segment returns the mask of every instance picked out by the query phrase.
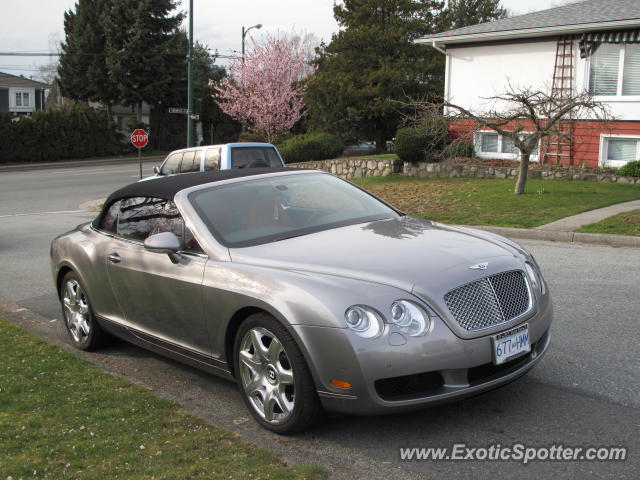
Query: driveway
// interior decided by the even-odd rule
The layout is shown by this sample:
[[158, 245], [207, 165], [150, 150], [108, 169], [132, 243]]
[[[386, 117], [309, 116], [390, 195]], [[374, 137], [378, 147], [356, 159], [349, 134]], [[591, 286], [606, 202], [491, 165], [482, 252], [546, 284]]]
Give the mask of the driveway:
[[[604, 478], [637, 478], [640, 462], [638, 455], [640, 424], [640, 351], [637, 347], [640, 273], [640, 250], [523, 240], [541, 264], [553, 293], [556, 317], [551, 348], [544, 361], [528, 375], [502, 389], [458, 403], [404, 415], [381, 417], [335, 417], [314, 431], [292, 438], [279, 437], [262, 430], [250, 419], [233, 384], [121, 342], [97, 354], [80, 354], [110, 371], [126, 377], [182, 404], [186, 409], [218, 425], [234, 430], [246, 439], [275, 450], [292, 462], [322, 463], [337, 478], [504, 478], [531, 477], [563, 479]], [[23, 311], [12, 314], [24, 324], [54, 342], [67, 345], [49, 271], [48, 246], [52, 237], [94, 216], [76, 211], [80, 202], [105, 196], [115, 188], [136, 179], [136, 164], [61, 171], [13, 172], [0, 175], [0, 262], [3, 274], [0, 278], [0, 295], [43, 315]], [[449, 447], [460, 442], [472, 447], [521, 443], [529, 447], [552, 446], [625, 446], [630, 450], [626, 462], [603, 463], [599, 462], [535, 462], [528, 465], [512, 462], [431, 462], [401, 462], [399, 447]]]

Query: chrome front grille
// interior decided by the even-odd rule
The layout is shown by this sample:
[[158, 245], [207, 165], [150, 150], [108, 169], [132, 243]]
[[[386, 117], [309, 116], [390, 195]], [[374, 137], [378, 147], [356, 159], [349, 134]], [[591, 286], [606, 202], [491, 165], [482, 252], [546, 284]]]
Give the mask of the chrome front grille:
[[532, 307], [530, 292], [523, 271], [516, 270], [497, 274], [462, 286], [448, 292], [444, 298], [450, 311], [459, 325], [467, 331], [475, 331], [494, 326], [511, 320], [529, 311]]

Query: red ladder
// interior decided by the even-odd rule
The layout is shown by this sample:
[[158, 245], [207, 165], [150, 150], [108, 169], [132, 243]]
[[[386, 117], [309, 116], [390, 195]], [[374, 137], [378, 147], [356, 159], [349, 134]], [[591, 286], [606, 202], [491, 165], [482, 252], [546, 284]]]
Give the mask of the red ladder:
[[[573, 48], [573, 39], [569, 36], [564, 37], [559, 37], [557, 42], [553, 81], [551, 92], [551, 96], [561, 102], [573, 95], [573, 80], [574, 74], [573, 59], [574, 55]], [[547, 137], [544, 150], [542, 157], [542, 163], [549, 163], [553, 162], [559, 164], [565, 161], [569, 165], [573, 164], [573, 123], [571, 114], [566, 118], [561, 120], [558, 125], [558, 134]]]

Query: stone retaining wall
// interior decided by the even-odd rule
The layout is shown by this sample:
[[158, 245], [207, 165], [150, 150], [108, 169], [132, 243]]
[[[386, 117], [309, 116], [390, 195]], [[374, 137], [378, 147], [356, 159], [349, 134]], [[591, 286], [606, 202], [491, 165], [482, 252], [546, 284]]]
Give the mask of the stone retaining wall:
[[402, 173], [403, 169], [403, 162], [399, 160], [388, 159], [344, 158], [305, 162], [289, 164], [288, 166], [323, 170], [340, 176], [346, 178], [355, 178], [379, 176], [385, 176], [394, 173]]
[[[431, 178], [449, 178], [464, 177], [487, 178], [518, 178], [518, 168], [469, 165], [456, 165], [436, 163], [421, 162], [414, 164], [391, 159], [340, 158], [336, 159], [289, 164], [289, 166], [323, 170], [347, 178], [355, 178], [392, 175], [392, 173]], [[544, 179], [577, 180], [618, 183], [631, 184], [640, 184], [640, 178], [619, 176], [608, 174], [582, 173], [565, 171], [558, 172], [543, 170], [534, 170], [530, 169], [528, 173], [528, 179]]]
[[[466, 165], [457, 165], [421, 162], [414, 165], [404, 161], [402, 171], [406, 175], [431, 178], [446, 178], [465, 177], [488, 178], [517, 178], [519, 168]], [[640, 178], [619, 176], [608, 174], [582, 173], [559, 171], [559, 172], [529, 169], [527, 179], [545, 179], [576, 180], [633, 184], [640, 184]]]

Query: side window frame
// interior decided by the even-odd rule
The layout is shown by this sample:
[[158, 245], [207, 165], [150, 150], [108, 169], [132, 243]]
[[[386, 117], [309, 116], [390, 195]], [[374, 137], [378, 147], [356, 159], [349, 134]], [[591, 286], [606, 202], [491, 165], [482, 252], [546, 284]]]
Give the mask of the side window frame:
[[[132, 197], [129, 199], [122, 199], [115, 201], [109, 208], [109, 213], [113, 209], [117, 209], [116, 217], [113, 222], [113, 226], [110, 230], [102, 228], [105, 220], [104, 217], [101, 221], [99, 231], [114, 237], [119, 240], [132, 243], [139, 245], [143, 245], [144, 239], [127, 236], [120, 231], [121, 207], [123, 201], [137, 199], [145, 199], [150, 204], [155, 201], [167, 204], [167, 213], [177, 213], [177, 217], [178, 225], [178, 229], [170, 228], [161, 231], [170, 231], [175, 234], [179, 238], [181, 245], [180, 252], [186, 254], [205, 255], [204, 249], [203, 249], [187, 225], [181, 213], [173, 201], [151, 197]], [[187, 234], [188, 230], [190, 238], [194, 241], [196, 245], [190, 248], [186, 248]], [[144, 201], [139, 204], [130, 208], [142, 208], [145, 203]], [[149, 235], [153, 234], [153, 231], [157, 228], [156, 224], [150, 231]]]
[[[117, 200], [110, 205], [108, 209], [105, 213], [100, 220], [100, 223], [97, 229], [102, 232], [115, 236], [117, 234], [117, 230], [119, 217], [121, 200]], [[108, 215], [113, 215], [112, 210], [115, 210], [115, 218], [111, 218], [112, 224], [109, 228], [105, 228], [105, 222], [107, 221]]]

